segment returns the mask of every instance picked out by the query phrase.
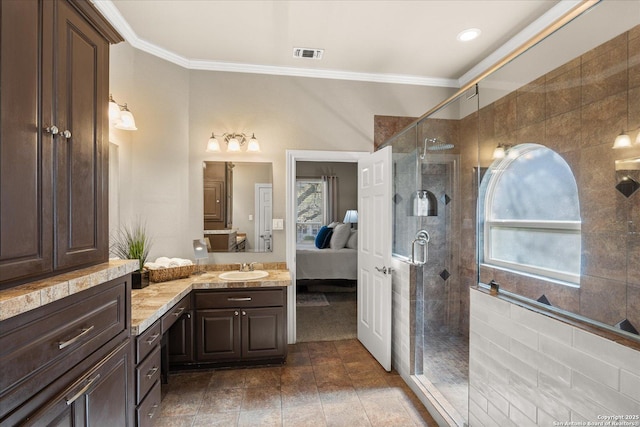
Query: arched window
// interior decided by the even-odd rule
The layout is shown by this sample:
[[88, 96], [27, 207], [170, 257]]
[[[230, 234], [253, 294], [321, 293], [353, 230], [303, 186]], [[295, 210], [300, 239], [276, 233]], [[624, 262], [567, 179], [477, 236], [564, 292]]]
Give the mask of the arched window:
[[503, 159], [496, 160], [489, 169], [482, 182], [480, 219], [483, 226], [481, 253], [481, 262], [488, 266], [541, 277], [579, 286], [581, 251], [581, 223], [577, 185], [571, 169], [562, 157], [552, 150], [541, 145], [527, 143], [511, 148]]

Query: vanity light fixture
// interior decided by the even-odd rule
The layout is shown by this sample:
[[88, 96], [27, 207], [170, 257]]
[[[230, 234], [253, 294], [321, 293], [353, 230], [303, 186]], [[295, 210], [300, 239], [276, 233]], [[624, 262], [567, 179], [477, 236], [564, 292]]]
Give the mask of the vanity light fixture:
[[[614, 149], [628, 148], [632, 146], [630, 135], [628, 134], [636, 130], [640, 130], [640, 127], [626, 131], [622, 130], [620, 134], [615, 138], [614, 143], [612, 147]], [[635, 144], [640, 146], [640, 131], [635, 140]]]
[[510, 145], [502, 144], [498, 144], [496, 148], [495, 148], [493, 152], [492, 157], [493, 160], [506, 158], [505, 157], [507, 152], [511, 147]]
[[[260, 152], [260, 147], [259, 142], [256, 138], [254, 133], [249, 139], [245, 133], [224, 133], [218, 137], [225, 139], [224, 140], [227, 145], [227, 152], [240, 152], [243, 145], [247, 144], [247, 152]], [[221, 152], [220, 143], [214, 133], [212, 132], [211, 136], [208, 141], [206, 151], [209, 152]]]
[[134, 117], [130, 110], [128, 108], [127, 104], [118, 104], [113, 98], [110, 93], [109, 100], [109, 118], [110, 122], [115, 126], [113, 127], [123, 130], [137, 130]]

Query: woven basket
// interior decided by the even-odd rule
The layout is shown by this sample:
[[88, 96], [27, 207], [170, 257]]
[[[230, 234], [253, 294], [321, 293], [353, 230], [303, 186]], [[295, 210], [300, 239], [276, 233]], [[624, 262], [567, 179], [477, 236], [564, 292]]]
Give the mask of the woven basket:
[[173, 267], [169, 268], [157, 269], [149, 269], [149, 280], [152, 282], [162, 282], [184, 278], [189, 277], [195, 269], [195, 265], [188, 265], [190, 266]]

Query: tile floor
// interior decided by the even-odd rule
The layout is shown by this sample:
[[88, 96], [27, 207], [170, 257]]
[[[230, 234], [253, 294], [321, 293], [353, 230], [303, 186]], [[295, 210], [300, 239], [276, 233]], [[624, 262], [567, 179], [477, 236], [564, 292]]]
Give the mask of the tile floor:
[[287, 362], [284, 366], [202, 371], [171, 374], [168, 386], [163, 387], [162, 413], [154, 426], [350, 426], [433, 426], [437, 425], [417, 398], [396, 372], [387, 373], [372, 357], [356, 339], [290, 344]]

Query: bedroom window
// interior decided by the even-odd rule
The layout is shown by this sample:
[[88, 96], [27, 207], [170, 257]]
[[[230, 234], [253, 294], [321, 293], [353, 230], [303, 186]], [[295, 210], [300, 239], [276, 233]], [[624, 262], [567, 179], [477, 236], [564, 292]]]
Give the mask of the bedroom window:
[[309, 244], [313, 245], [316, 235], [324, 223], [325, 213], [325, 186], [323, 180], [319, 179], [298, 179], [296, 182], [296, 193], [297, 207], [296, 214], [297, 244]]
[[537, 276], [572, 285], [579, 285], [581, 262], [581, 223], [577, 185], [570, 167], [559, 154], [541, 145], [528, 143], [511, 148], [505, 158], [494, 162], [484, 179], [481, 192], [484, 196], [484, 229], [481, 261], [487, 266], [500, 268], [517, 273]]

